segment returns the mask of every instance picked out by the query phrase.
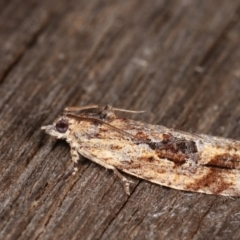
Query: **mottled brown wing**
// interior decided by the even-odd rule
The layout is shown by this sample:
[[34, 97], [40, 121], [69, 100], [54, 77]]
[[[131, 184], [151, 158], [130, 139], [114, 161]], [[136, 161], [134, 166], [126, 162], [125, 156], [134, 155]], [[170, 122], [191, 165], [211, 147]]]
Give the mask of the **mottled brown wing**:
[[115, 131], [107, 126], [102, 125], [95, 137], [86, 138], [82, 143], [82, 154], [94, 161], [102, 165], [112, 166], [122, 171], [157, 184], [177, 189], [196, 192], [201, 192], [211, 194], [218, 194], [232, 196], [240, 196], [240, 186], [239, 182], [240, 176], [239, 166], [240, 158], [240, 154], [239, 150], [240, 143], [237, 141], [203, 135], [191, 134], [173, 130], [160, 126], [146, 124], [131, 120], [116, 119], [110, 122], [111, 125], [136, 137], [133, 138], [127, 136], [120, 132]]

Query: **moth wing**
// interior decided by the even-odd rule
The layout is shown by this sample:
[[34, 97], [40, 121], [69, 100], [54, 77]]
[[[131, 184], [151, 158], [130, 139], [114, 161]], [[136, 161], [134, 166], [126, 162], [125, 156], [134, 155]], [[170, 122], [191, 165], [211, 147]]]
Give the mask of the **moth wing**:
[[[155, 149], [148, 143], [140, 143], [131, 138], [102, 125], [98, 133], [97, 137], [87, 138], [79, 150], [80, 154], [87, 158], [108, 169], [118, 169], [129, 174], [149, 181], [158, 184], [176, 189], [188, 191], [235, 196], [240, 196], [240, 171], [237, 169], [229, 169], [219, 166], [212, 166], [208, 165], [208, 156], [203, 154], [207, 152], [204, 148], [206, 146], [213, 150], [214, 145], [211, 141], [216, 143], [220, 139], [202, 135], [195, 135], [186, 133], [179, 131], [174, 131], [161, 126], [148, 125], [137, 121], [117, 119], [111, 122], [113, 126], [137, 137], [146, 137], [154, 139], [154, 141], [163, 143], [163, 134], [167, 135], [171, 135], [175, 138], [186, 139], [186, 141], [202, 141], [206, 138], [206, 144], [203, 142], [202, 149], [197, 149], [197, 154], [190, 152], [187, 156], [187, 161], [177, 161], [172, 154], [171, 149]], [[199, 156], [198, 160], [193, 156]], [[164, 152], [165, 155], [160, 155]]]

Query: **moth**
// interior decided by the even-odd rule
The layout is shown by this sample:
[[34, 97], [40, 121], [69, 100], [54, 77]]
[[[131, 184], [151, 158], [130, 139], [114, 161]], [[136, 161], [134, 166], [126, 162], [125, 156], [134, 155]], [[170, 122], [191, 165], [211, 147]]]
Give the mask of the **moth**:
[[[70, 145], [71, 158], [76, 165], [80, 155], [108, 169], [113, 170], [116, 175], [121, 179], [126, 193], [130, 195], [130, 182], [119, 172], [124, 172], [142, 179], [164, 186], [180, 190], [230, 196], [240, 196], [240, 141], [205, 135], [188, 133], [158, 125], [153, 125], [129, 119], [118, 118], [114, 112], [120, 111], [137, 113], [133, 111], [115, 108], [109, 105], [105, 106], [92, 105], [83, 107], [71, 107], [64, 109], [63, 114], [55, 120], [52, 125], [44, 126], [42, 128], [46, 133], [59, 139], [65, 139]], [[76, 174], [77, 169], [76, 167], [74, 169]]]

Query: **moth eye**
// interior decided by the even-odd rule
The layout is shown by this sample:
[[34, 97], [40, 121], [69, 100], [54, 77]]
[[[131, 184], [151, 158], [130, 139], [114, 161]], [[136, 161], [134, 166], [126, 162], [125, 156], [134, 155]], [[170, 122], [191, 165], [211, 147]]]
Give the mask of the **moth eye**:
[[68, 121], [64, 120], [59, 120], [56, 124], [56, 130], [61, 133], [65, 133], [67, 131], [69, 126]]

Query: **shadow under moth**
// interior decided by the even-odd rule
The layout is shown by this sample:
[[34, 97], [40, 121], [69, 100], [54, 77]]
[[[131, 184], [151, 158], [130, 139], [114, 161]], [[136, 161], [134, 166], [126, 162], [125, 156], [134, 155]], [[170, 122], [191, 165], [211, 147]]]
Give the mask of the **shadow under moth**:
[[[52, 125], [45, 126], [41, 128], [48, 134], [59, 139], [65, 139], [70, 144], [71, 150], [71, 156], [74, 163], [77, 164], [79, 158], [79, 154], [114, 172], [121, 180], [124, 185], [125, 193], [130, 194], [129, 186], [131, 182], [126, 179], [118, 170], [148, 181], [175, 189], [188, 191], [231, 196], [240, 196], [240, 141], [211, 136], [200, 134], [194, 134], [176, 130], [157, 125], [152, 125], [138, 121], [128, 119], [118, 118], [114, 113], [120, 111], [138, 113], [135, 111], [131, 111], [122, 109], [114, 108], [109, 105], [103, 107], [96, 105], [82, 107], [72, 107], [66, 108], [61, 116], [56, 119]], [[74, 175], [78, 169], [75, 166]]]

